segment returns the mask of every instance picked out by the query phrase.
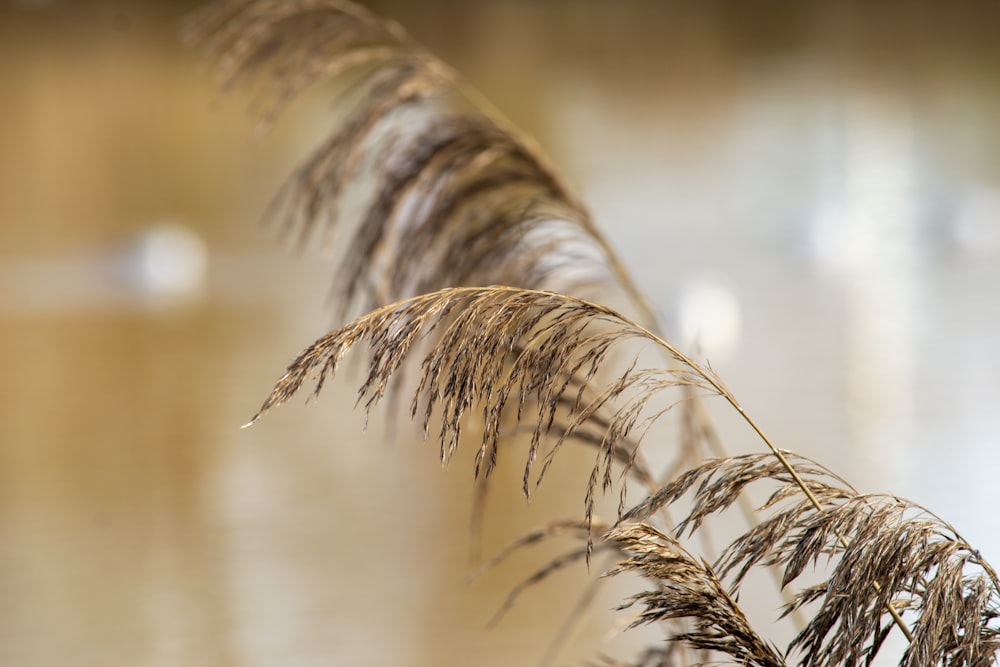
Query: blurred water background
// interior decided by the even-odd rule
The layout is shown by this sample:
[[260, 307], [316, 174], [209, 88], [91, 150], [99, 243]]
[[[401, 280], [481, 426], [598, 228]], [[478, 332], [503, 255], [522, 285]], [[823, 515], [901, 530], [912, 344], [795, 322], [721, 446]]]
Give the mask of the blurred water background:
[[[314, 406], [283, 408], [252, 429], [240, 430], [291, 357], [330, 326], [331, 269], [315, 256], [296, 257], [276, 246], [256, 221], [283, 178], [329, 126], [324, 104], [304, 104], [256, 143], [245, 98], [220, 96], [203, 64], [177, 40], [179, 21], [194, 3], [21, 1], [0, 6], [0, 665], [535, 665], [576, 597], [572, 575], [530, 595], [494, 630], [484, 628], [511, 586], [541, 561], [527, 557], [480, 581], [467, 583], [471, 476], [466, 460], [442, 474], [432, 447], [388, 440], [380, 417], [364, 435], [349, 382], [335, 383]], [[1000, 101], [1000, 4], [964, 2], [474, 2], [381, 0], [372, 4], [450, 62], [541, 144], [575, 184], [683, 346], [700, 349], [777, 444], [823, 460], [863, 490], [903, 494], [933, 509], [998, 563], [1000, 528], [993, 492], [1000, 456]], [[516, 469], [492, 509], [489, 549], [536, 520], [517, 495]], [[559, 660], [569, 662], [605, 649], [606, 621], [587, 620]], [[551, 507], [579, 508], [582, 481], [571, 466], [547, 485]], [[734, 450], [757, 447], [749, 433], [736, 431]]]

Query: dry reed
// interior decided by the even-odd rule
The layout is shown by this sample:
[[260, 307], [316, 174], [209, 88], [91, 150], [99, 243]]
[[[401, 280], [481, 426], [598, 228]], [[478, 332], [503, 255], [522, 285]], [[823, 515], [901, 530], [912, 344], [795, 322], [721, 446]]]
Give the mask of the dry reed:
[[[270, 125], [289, 102], [319, 81], [354, 73], [345, 99], [355, 101], [336, 130], [298, 169], [281, 191], [274, 209], [284, 233], [298, 245], [333, 245], [347, 188], [353, 181], [372, 179], [371, 193], [347, 245], [338, 288], [344, 316], [357, 310], [368, 313], [318, 339], [292, 362], [252, 421], [299, 392], [310, 381], [317, 395], [353, 347], [367, 347], [368, 372], [357, 393], [366, 412], [387, 396], [408, 366], [418, 370], [409, 412], [439, 445], [442, 463], [452, 460], [473, 417], [477, 426], [474, 471], [480, 504], [506, 441], [521, 432], [529, 436], [521, 487], [529, 496], [567, 442], [581, 443], [594, 453], [580, 517], [554, 521], [523, 537], [486, 564], [491, 566], [517, 550], [558, 535], [576, 536], [579, 545], [544, 565], [512, 592], [502, 612], [528, 587], [598, 551], [616, 555], [608, 576], [637, 572], [649, 585], [623, 605], [642, 607], [634, 624], [662, 624], [670, 642], [648, 647], [629, 662], [605, 658], [600, 664], [641, 666], [716, 663], [768, 666], [869, 665], [895, 626], [909, 639], [899, 665], [995, 665], [1000, 647], [1000, 582], [990, 564], [947, 523], [905, 499], [860, 493], [825, 467], [775, 447], [714, 372], [665, 342], [644, 299], [583, 206], [531, 140], [520, 134], [446, 66], [411, 41], [399, 26], [340, 0], [219, 2], [192, 18], [189, 32], [219, 63], [224, 83], [255, 82], [262, 126]], [[700, 457], [659, 484], [640, 453], [651, 426], [678, 406], [687, 409], [701, 396], [718, 396], [741, 416], [769, 450], [756, 455]], [[739, 588], [754, 568], [777, 568], [782, 589], [795, 587], [808, 567], [821, 569], [824, 579], [793, 592], [783, 612], [804, 614], [805, 622], [788, 645], [780, 649], [754, 628], [738, 604]], [[712, 563], [693, 554], [689, 539], [744, 498], [748, 486], [762, 487], [769, 495], [748, 529], [729, 542]], [[569, 293], [590, 281], [611, 279], [631, 296], [642, 323]], [[715, 437], [700, 410], [692, 409], [683, 421], [690, 452]], [[621, 362], [637, 343], [659, 349], [664, 363]], [[615, 521], [606, 524], [596, 516], [597, 499], [618, 487]], [[643, 487], [643, 499], [630, 505], [625, 494], [631, 480]]]

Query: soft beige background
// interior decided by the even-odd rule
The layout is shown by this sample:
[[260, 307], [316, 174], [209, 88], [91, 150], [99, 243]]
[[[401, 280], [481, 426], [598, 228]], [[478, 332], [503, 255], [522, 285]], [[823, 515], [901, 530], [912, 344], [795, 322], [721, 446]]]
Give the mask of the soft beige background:
[[[529, 556], [470, 586], [466, 528], [472, 476], [466, 460], [442, 474], [432, 447], [385, 439], [380, 416], [364, 436], [348, 382], [334, 384], [313, 406], [284, 408], [251, 430], [239, 430], [293, 354], [331, 324], [325, 303], [332, 272], [314, 257], [294, 258], [275, 247], [256, 221], [283, 176], [326, 127], [323, 105], [302, 106], [259, 143], [242, 99], [219, 97], [205, 68], [176, 39], [178, 22], [191, 3], [21, 2], [0, 7], [0, 665], [534, 665], [572, 605], [582, 569], [531, 594], [492, 632], [483, 627], [510, 587], [540, 561]], [[993, 3], [864, 3], [408, 2], [377, 3], [448, 60], [542, 143], [583, 194], [679, 338], [702, 349], [776, 443], [822, 459], [862, 488], [906, 494], [938, 511], [998, 561], [1000, 526], [993, 508], [1000, 412], [1000, 43], [994, 38], [1000, 12]], [[568, 462], [529, 511], [516, 495], [517, 471], [504, 472], [490, 522], [489, 548], [561, 507], [574, 511], [582, 498], [579, 466]], [[608, 649], [606, 619], [586, 621], [561, 661]], [[733, 450], [756, 448], [748, 433], [733, 428]]]

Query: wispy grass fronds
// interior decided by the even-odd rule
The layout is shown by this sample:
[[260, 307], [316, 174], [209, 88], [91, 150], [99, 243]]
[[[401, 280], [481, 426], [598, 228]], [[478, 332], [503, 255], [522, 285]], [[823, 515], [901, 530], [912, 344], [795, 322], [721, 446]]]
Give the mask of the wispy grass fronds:
[[787, 457], [822, 508], [818, 510], [780, 463], [765, 454], [710, 460], [679, 477], [625, 513], [621, 521], [643, 520], [690, 492], [693, 496], [690, 511], [677, 525], [677, 535], [696, 531], [707, 517], [727, 510], [750, 483], [769, 482], [777, 486], [760, 510], [768, 513], [760, 524], [733, 540], [713, 566], [735, 593], [753, 566], [779, 566], [783, 571], [782, 587], [795, 582], [809, 565], [831, 565], [828, 579], [797, 594], [785, 613], [817, 603], [819, 608], [788, 648], [802, 655], [801, 665], [856, 664], [873, 659], [893, 625], [888, 607], [909, 611], [912, 640], [902, 665], [992, 664], [1000, 642], [1000, 583], [991, 567], [950, 525], [909, 501], [889, 496], [860, 493], [821, 465], [789, 453]]
[[344, 222], [340, 214], [348, 187], [368, 179], [371, 193], [343, 254], [344, 265], [337, 273], [337, 300], [344, 316], [447, 286], [505, 284], [572, 292], [582, 282], [613, 280], [622, 286], [648, 320], [653, 314], [588, 212], [532, 140], [511, 125], [449, 67], [413, 42], [401, 27], [351, 3], [334, 0], [227, 0], [210, 6], [190, 19], [188, 37], [217, 61], [220, 77], [227, 86], [256, 84], [262, 126], [269, 126], [286, 105], [307, 89], [332, 78], [345, 81], [349, 89], [340, 95], [338, 109], [353, 101], [329, 137], [298, 168], [276, 198], [269, 215], [279, 221], [284, 235], [302, 248], [314, 240], [329, 252]]
[[[708, 516], [726, 510], [739, 499], [748, 484], [765, 479], [778, 481], [783, 484], [769, 499], [762, 509], [768, 509], [790, 495], [801, 496], [802, 490], [789, 473], [786, 466], [769, 454], [762, 453], [733, 457], [709, 459], [672, 480], [623, 514], [622, 521], [638, 521], [647, 520], [662, 508], [675, 502], [694, 488], [693, 509], [675, 528], [678, 535], [695, 532]], [[824, 497], [834, 488], [829, 485], [831, 481], [849, 488], [844, 494], [857, 494], [847, 482], [817, 463], [786, 451], [784, 455], [802, 481], [812, 493]]]
[[624, 461], [623, 475], [629, 471], [635, 451], [631, 438], [639, 440], [652, 423], [669, 411], [672, 401], [648, 410], [651, 400], [669, 389], [692, 388], [704, 393], [714, 393], [714, 386], [700, 368], [679, 365], [672, 368], [637, 368], [634, 363], [613, 379], [593, 387], [599, 369], [614, 349], [627, 341], [657, 342], [646, 329], [607, 308], [581, 299], [552, 293], [496, 286], [446, 289], [383, 307], [316, 341], [294, 360], [252, 421], [293, 396], [310, 377], [316, 382], [312, 395], [319, 394], [326, 379], [334, 375], [347, 352], [357, 344], [366, 343], [370, 357], [369, 373], [358, 391], [358, 402], [369, 411], [387, 392], [393, 375], [402, 368], [412, 347], [425, 340], [431, 347], [423, 359], [410, 414], [421, 421], [426, 436], [430, 434], [435, 416], [442, 463], [450, 462], [460, 443], [464, 417], [474, 409], [481, 418], [483, 435], [475, 460], [475, 477], [488, 477], [497, 464], [506, 419], [529, 425], [531, 436], [522, 480], [525, 496], [541, 481], [559, 449], [579, 431], [585, 439], [594, 435], [589, 421], [597, 415], [604, 427], [585, 494], [585, 519], [592, 522], [597, 491], [612, 488], [614, 463]]
[[630, 571], [639, 573], [646, 579], [656, 584], [656, 588], [636, 594], [627, 605], [640, 604], [644, 608], [633, 626], [656, 623], [671, 620], [689, 619], [693, 621], [692, 630], [668, 636], [671, 641], [685, 642], [697, 649], [722, 653], [730, 657], [734, 664], [764, 667], [784, 667], [785, 663], [778, 649], [760, 637], [754, 630], [738, 605], [717, 577], [709, 564], [690, 555], [679, 542], [645, 523], [622, 523], [607, 534], [606, 538], [625, 553], [626, 557], [609, 575]]
[[[777, 566], [783, 570], [782, 588], [794, 582], [810, 563], [832, 562], [830, 579], [797, 593], [786, 611], [819, 607], [786, 651], [799, 653], [804, 666], [869, 663], [902, 612], [912, 617], [912, 644], [902, 664], [989, 665], [998, 647], [996, 574], [950, 526], [901, 499], [861, 494], [822, 466], [785, 451], [707, 460], [661, 487], [634, 506], [620, 511], [618, 525], [595, 542], [602, 549], [613, 547], [631, 554], [615, 571], [638, 570], [660, 582], [635, 599], [646, 605], [643, 622], [692, 618], [695, 629], [670, 635], [698, 649], [720, 651], [745, 664], [780, 665], [779, 653], [752, 631], [733, 597], [752, 566]], [[311, 378], [316, 396], [350, 349], [364, 342], [369, 350], [369, 371], [357, 394], [367, 411], [380, 401], [413, 349], [426, 348], [410, 409], [429, 437], [435, 416], [442, 463], [450, 461], [458, 448], [465, 416], [475, 413], [482, 423], [482, 440], [475, 459], [475, 477], [486, 479], [495, 468], [507, 419], [526, 425], [531, 435], [522, 481], [526, 496], [540, 481], [562, 445], [600, 413], [596, 424], [604, 433], [584, 492], [584, 521], [551, 524], [513, 545], [515, 549], [553, 534], [586, 530], [586, 544], [553, 560], [513, 590], [502, 612], [528, 587], [592, 553], [596, 493], [612, 488], [616, 462], [624, 477], [647, 428], [671, 408], [663, 392], [716, 394], [735, 401], [714, 374], [685, 357], [639, 325], [602, 306], [575, 297], [507, 287], [445, 289], [382, 308], [318, 340], [295, 359], [253, 420], [292, 397]], [[677, 538], [701, 530], [706, 518], [729, 510], [750, 483], [769, 482], [774, 489], [761, 509], [772, 514], [732, 542], [713, 566], [690, 556], [676, 541], [645, 522], [687, 494], [692, 497], [690, 508], [675, 528]], [[615, 347], [629, 340], [664, 346], [678, 365], [668, 368], [645, 368], [632, 363], [610, 380], [597, 381], [598, 372]]]

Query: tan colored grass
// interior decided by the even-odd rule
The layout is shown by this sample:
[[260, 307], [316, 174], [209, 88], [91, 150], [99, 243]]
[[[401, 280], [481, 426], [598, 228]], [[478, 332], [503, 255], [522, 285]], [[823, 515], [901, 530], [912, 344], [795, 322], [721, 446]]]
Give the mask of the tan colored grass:
[[[804, 666], [869, 664], [895, 626], [910, 640], [899, 665], [995, 665], [1000, 647], [1000, 582], [990, 565], [945, 521], [901, 498], [862, 494], [824, 467], [774, 446], [712, 369], [679, 351], [660, 334], [652, 311], [586, 209], [538, 149], [445, 65], [414, 43], [399, 26], [340, 0], [233, 0], [213, 5], [191, 19], [189, 34], [217, 60], [223, 83], [255, 89], [255, 104], [265, 128], [301, 92], [330, 77], [348, 77], [350, 104], [342, 121], [286, 183], [273, 208], [284, 234], [297, 245], [331, 246], [343, 223], [344, 194], [353, 183], [370, 179], [370, 191], [346, 246], [337, 287], [343, 314], [366, 313], [319, 339], [295, 358], [250, 423], [310, 385], [317, 396], [353, 348], [365, 348], [367, 370], [357, 397], [366, 412], [390, 395], [408, 369], [415, 374], [409, 411], [448, 463], [474, 428], [477, 525], [491, 475], [512, 436], [527, 435], [521, 490], [529, 496], [568, 443], [588, 447], [594, 457], [578, 517], [549, 523], [515, 542], [486, 565], [494, 565], [514, 551], [562, 534], [577, 538], [576, 546], [538, 569], [512, 592], [501, 613], [527, 588], [598, 550], [617, 557], [608, 574], [638, 573], [647, 585], [624, 605], [640, 608], [634, 624], [660, 624], [670, 642], [648, 647], [631, 661], [605, 660], [604, 664], [647, 666], [713, 663], [772, 666], [795, 662]], [[789, 597], [784, 612], [802, 615], [800, 633], [780, 649], [750, 623], [737, 602], [741, 584], [755, 568], [773, 568]], [[698, 402], [705, 396], [720, 397], [758, 436], [768, 451], [745, 456], [727, 456]], [[712, 562], [694, 555], [690, 539], [705, 532], [708, 522], [742, 503], [752, 525], [724, 547]], [[616, 282], [631, 298], [639, 317], [633, 320], [602, 305], [565, 293], [599, 280]], [[642, 454], [650, 446], [683, 449], [686, 461], [660, 484]], [[644, 442], [652, 425], [677, 410], [684, 412], [677, 442]], [[595, 516], [600, 495], [618, 492], [618, 514], [608, 523]], [[659, 349], [663, 363], [648, 365], [630, 350], [637, 343]], [[769, 498], [758, 510], [746, 510], [746, 488], [763, 487]], [[824, 571], [821, 583], [796, 586], [808, 566]], [[641, 487], [641, 501], [627, 503], [629, 484]], [[718, 456], [706, 458], [706, 442]]]

